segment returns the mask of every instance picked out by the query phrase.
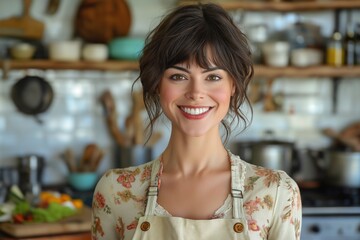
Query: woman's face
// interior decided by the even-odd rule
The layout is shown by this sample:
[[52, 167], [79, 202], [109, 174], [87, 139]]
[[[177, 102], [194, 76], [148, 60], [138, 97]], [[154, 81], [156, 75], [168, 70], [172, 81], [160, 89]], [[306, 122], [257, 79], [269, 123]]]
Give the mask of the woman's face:
[[190, 64], [186, 63], [177, 64], [166, 69], [161, 80], [159, 88], [160, 101], [163, 111], [172, 123], [172, 128], [190, 136], [196, 137], [201, 136], [212, 130], [218, 131], [219, 125], [221, 121], [226, 115], [228, 111], [231, 97], [235, 91], [233, 80], [227, 72], [212, 64], [207, 70], [200, 67], [192, 61]]

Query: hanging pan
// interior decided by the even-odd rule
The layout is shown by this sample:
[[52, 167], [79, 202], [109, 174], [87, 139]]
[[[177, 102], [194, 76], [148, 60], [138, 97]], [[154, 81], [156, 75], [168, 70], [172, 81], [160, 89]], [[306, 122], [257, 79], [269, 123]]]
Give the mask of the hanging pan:
[[45, 112], [50, 106], [53, 100], [54, 94], [53, 90], [51, 86], [44, 78], [37, 76], [31, 76], [27, 75], [16, 82], [13, 86], [11, 90], [11, 97], [15, 105], [19, 111], [25, 114], [34, 116], [41, 124], [41, 120], [38, 118], [38, 114]]

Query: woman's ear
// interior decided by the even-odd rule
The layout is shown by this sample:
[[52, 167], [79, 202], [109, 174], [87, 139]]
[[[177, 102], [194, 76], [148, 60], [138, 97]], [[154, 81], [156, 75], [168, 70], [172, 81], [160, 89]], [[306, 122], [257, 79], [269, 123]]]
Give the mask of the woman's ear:
[[236, 91], [236, 89], [234, 81], [232, 82], [231, 93], [232, 98], [233, 97]]

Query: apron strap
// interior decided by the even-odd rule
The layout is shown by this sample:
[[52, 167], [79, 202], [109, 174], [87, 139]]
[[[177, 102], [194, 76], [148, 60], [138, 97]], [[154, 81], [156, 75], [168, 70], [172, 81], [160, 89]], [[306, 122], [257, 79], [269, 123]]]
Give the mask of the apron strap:
[[243, 188], [241, 180], [242, 179], [240, 175], [241, 166], [239, 161], [231, 161], [231, 191], [233, 202], [233, 218], [238, 219], [245, 217], [244, 213], [243, 204]]
[[156, 205], [158, 193], [158, 180], [159, 176], [158, 174], [159, 172], [160, 162], [161, 161], [157, 160], [153, 162], [151, 174], [151, 178], [150, 185], [148, 191], [147, 197], [147, 201], [145, 213], [145, 216], [150, 216], [154, 215], [154, 210]]

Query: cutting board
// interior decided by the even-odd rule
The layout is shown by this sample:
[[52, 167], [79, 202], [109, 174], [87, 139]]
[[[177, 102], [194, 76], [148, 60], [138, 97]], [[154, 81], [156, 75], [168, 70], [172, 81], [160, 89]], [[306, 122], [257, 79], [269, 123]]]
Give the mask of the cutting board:
[[16, 37], [34, 39], [41, 39], [43, 35], [44, 29], [44, 24], [41, 22], [35, 19], [30, 16], [30, 10], [31, 0], [22, 0], [24, 5], [24, 12], [22, 16], [16, 17], [12, 17], [8, 19], [0, 20], [0, 36], [11, 37]]
[[0, 223], [0, 230], [14, 237], [27, 237], [47, 235], [56, 234], [65, 234], [70, 233], [90, 231], [91, 227], [91, 209], [87, 207], [84, 207], [76, 214], [58, 222], [52, 223], [30, 223], [24, 224], [4, 223]]

